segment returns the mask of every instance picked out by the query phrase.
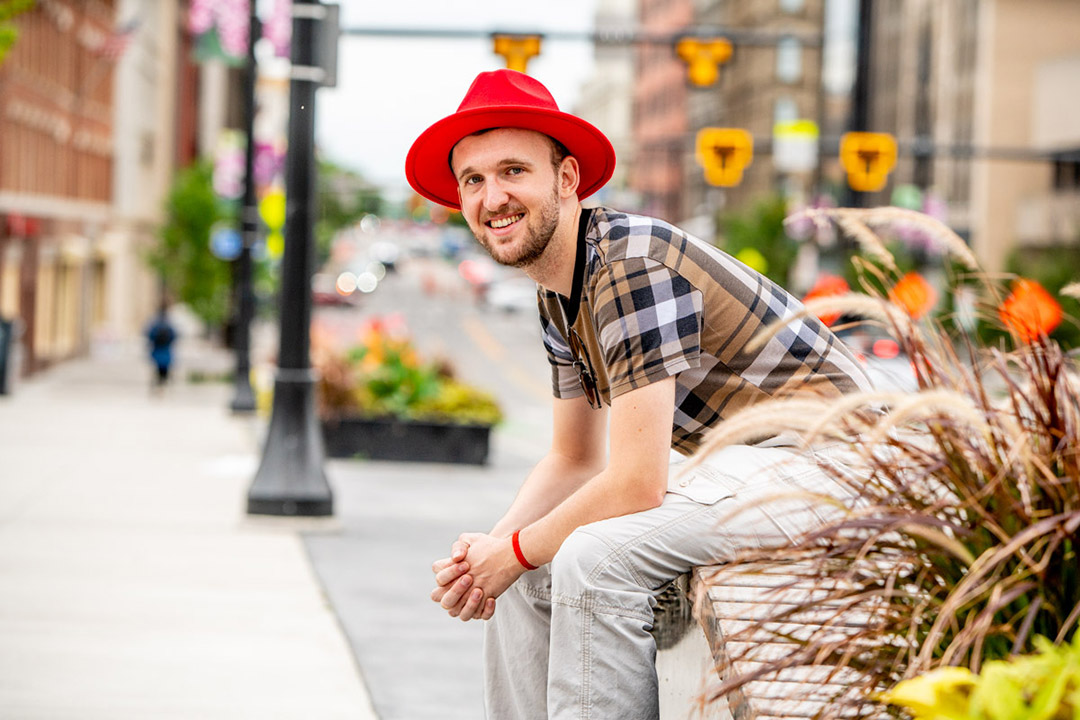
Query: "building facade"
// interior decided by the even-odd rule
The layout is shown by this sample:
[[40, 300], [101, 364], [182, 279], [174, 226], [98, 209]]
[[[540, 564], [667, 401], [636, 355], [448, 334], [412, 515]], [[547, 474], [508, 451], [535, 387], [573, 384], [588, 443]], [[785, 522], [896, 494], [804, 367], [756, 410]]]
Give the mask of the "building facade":
[[[185, 2], [150, 0], [39, 0], [33, 9], [17, 17], [18, 40], [0, 69], [0, 318], [14, 321], [19, 330], [17, 362], [23, 376], [90, 350], [94, 344], [124, 341], [138, 336], [160, 300], [160, 284], [147, 268], [144, 257], [164, 218], [164, 204], [175, 169], [191, 162], [199, 152], [202, 70], [192, 62]], [[224, 82], [217, 92], [224, 98]]]
[[[634, 92], [634, 49], [629, 46], [600, 44], [594, 50], [595, 68], [591, 77], [583, 86], [575, 112], [601, 129], [611, 141], [616, 152], [617, 161], [614, 176], [595, 197], [594, 201], [630, 211], [638, 209], [640, 200], [629, 186], [629, 169], [634, 163], [635, 152], [633, 120]], [[598, 31], [609, 33], [634, 30], [637, 22], [637, 0], [598, 0], [593, 24]]]
[[[633, 156], [629, 164], [629, 187], [640, 197], [642, 210], [647, 213], [674, 222], [680, 221], [682, 215], [684, 160], [692, 148], [688, 139], [687, 90], [686, 69], [670, 43], [639, 43], [635, 49], [634, 87], [632, 112]], [[680, 32], [693, 22], [693, 0], [640, 0], [638, 22], [641, 29], [659, 34]]]
[[17, 320], [22, 332], [23, 370], [27, 372], [86, 350], [92, 329], [106, 320], [105, 284], [108, 271], [99, 242], [111, 216], [113, 165], [113, 103], [114, 59], [108, 55], [108, 42], [114, 27], [115, 3], [108, 0], [80, 3], [45, 0], [16, 20], [20, 36], [0, 71], [0, 317]]
[[901, 183], [932, 191], [948, 202], [948, 223], [968, 239], [984, 267], [993, 271], [1002, 269], [1014, 248], [1028, 246], [1057, 246], [1080, 243], [1080, 126], [1075, 119], [1080, 107], [1080, 4], [1066, 0], [954, 0], [945, 4], [926, 0], [884, 0], [873, 3], [872, 89], [893, 88], [891, 92], [871, 92], [870, 122], [873, 130], [895, 134], [903, 151], [886, 189], [874, 197], [875, 204], [888, 203], [890, 191]]

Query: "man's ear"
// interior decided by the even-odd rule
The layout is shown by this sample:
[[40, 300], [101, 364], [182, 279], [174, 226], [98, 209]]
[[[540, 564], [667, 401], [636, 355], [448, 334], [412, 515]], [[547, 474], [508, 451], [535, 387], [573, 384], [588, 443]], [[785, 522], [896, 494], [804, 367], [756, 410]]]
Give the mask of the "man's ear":
[[580, 181], [580, 168], [577, 159], [571, 155], [567, 155], [560, 163], [559, 181], [560, 195], [562, 198], [576, 197], [578, 188]]

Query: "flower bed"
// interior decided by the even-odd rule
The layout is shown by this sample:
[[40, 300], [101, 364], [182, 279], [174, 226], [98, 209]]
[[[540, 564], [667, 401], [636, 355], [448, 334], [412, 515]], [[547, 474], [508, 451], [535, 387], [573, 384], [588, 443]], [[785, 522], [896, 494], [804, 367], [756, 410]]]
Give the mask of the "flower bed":
[[416, 350], [400, 317], [395, 316], [371, 320], [363, 329], [358, 343], [342, 351], [325, 341], [313, 343], [313, 363], [319, 372], [318, 405], [329, 457], [359, 457], [384, 460], [484, 464], [488, 454], [490, 429], [501, 420], [501, 411], [491, 394], [456, 380], [447, 362], [424, 361]]

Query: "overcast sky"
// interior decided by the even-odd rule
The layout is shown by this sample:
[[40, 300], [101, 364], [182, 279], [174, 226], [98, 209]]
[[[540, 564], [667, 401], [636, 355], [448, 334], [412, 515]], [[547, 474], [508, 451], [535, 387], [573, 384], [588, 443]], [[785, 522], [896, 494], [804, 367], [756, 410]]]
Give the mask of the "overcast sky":
[[[455, 110], [476, 73], [505, 66], [502, 58], [494, 54], [488, 39], [439, 40], [353, 36], [343, 37], [339, 46], [338, 87], [319, 90], [317, 102], [317, 145], [331, 160], [360, 171], [372, 181], [404, 187], [404, 160], [411, 142], [430, 124]], [[541, 2], [517, 0], [343, 0], [341, 27], [446, 28], [483, 30], [554, 30], [571, 31], [592, 30], [595, 0], [545, 0]], [[541, 55], [530, 62], [529, 72], [549, 87], [562, 109], [569, 110], [576, 101], [581, 84], [587, 79], [593, 66], [591, 46], [587, 42], [549, 41], [544, 44]]]

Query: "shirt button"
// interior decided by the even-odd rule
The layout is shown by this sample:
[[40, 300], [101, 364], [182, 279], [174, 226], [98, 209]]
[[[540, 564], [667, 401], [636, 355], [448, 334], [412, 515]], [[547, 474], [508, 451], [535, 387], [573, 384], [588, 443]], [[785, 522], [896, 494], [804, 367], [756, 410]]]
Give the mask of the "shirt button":
[[684, 480], [679, 483], [680, 488], [681, 487], [685, 487], [689, 486], [690, 482], [689, 480]]

